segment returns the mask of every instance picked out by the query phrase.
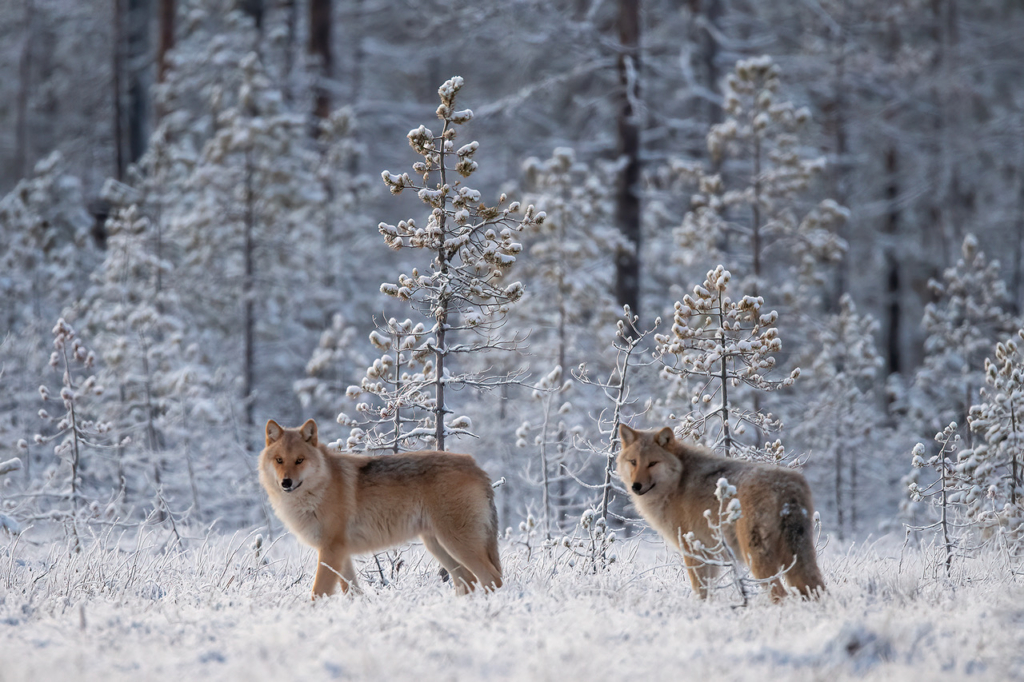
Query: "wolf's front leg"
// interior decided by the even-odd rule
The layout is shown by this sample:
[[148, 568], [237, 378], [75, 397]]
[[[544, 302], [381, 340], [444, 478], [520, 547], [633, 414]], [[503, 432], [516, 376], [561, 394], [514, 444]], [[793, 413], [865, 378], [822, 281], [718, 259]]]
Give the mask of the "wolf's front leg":
[[350, 557], [343, 553], [335, 551], [321, 549], [318, 554], [318, 562], [312, 592], [312, 599], [331, 594], [340, 580], [343, 592], [348, 592], [349, 588], [356, 586], [356, 574]]

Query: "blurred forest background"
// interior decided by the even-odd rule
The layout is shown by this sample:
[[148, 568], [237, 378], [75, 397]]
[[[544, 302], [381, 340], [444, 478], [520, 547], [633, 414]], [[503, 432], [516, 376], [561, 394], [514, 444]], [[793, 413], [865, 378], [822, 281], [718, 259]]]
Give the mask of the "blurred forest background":
[[[294, 426], [314, 416], [323, 435], [357, 451], [436, 447], [472, 452], [496, 480], [502, 524], [553, 537], [594, 509], [617, 525], [635, 515], [608, 469], [620, 420], [645, 429], [667, 425], [728, 455], [800, 465], [811, 480], [826, 533], [848, 538], [930, 521], [929, 484], [947, 491], [941, 503], [966, 526], [1020, 535], [1022, 360], [1017, 346], [1024, 290], [1024, 5], [1014, 0], [597, 0], [479, 2], [464, 0], [6, 0], [0, 10], [0, 525], [12, 531], [50, 519], [73, 526], [151, 514], [179, 522], [275, 525], [254, 472], [266, 418]], [[451, 110], [437, 110], [442, 82], [458, 97]], [[461, 275], [442, 282], [440, 262], [449, 257]]]

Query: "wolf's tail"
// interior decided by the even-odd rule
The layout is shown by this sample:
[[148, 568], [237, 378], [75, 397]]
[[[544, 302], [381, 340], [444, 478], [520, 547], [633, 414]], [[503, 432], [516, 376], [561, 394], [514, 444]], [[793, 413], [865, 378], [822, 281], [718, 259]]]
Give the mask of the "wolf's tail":
[[795, 563], [786, 574], [786, 582], [807, 597], [814, 597], [825, 591], [824, 582], [817, 563], [813, 534], [813, 511], [804, 507], [797, 498], [785, 503], [781, 516], [783, 538], [791, 556], [795, 556]]
[[490, 562], [494, 567], [497, 578], [495, 582], [495, 588], [502, 587], [502, 568], [498, 548], [499, 520], [494, 498], [494, 491], [490, 488], [489, 493], [490, 513], [488, 539], [486, 549], [487, 555]]

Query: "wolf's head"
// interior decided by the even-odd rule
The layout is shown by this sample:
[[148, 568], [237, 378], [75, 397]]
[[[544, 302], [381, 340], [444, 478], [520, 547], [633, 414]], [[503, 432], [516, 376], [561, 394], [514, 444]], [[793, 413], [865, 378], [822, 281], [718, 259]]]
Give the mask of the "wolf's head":
[[276, 421], [268, 420], [266, 427], [266, 446], [260, 456], [260, 475], [261, 481], [268, 492], [280, 490], [286, 493], [294, 493], [304, 484], [316, 479], [323, 471], [325, 466], [323, 455], [318, 446], [317, 424], [311, 418], [298, 428], [290, 429], [281, 427]]
[[617, 460], [617, 472], [629, 491], [637, 495], [643, 495], [660, 485], [665, 491], [669, 490], [678, 483], [682, 468], [682, 462], [674, 452], [675, 439], [672, 429], [668, 427], [652, 431], [639, 431], [621, 424], [619, 430], [621, 448]]

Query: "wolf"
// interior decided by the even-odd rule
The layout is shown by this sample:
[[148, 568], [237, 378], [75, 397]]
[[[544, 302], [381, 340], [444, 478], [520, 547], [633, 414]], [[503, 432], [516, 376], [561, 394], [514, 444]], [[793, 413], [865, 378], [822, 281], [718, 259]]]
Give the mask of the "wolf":
[[791, 469], [721, 457], [702, 447], [677, 441], [671, 428], [643, 431], [620, 425], [619, 433], [622, 446], [617, 459], [617, 473], [624, 483], [637, 510], [668, 542], [682, 553], [693, 588], [703, 600], [707, 598], [709, 585], [718, 568], [702, 560], [700, 550], [687, 540], [688, 534], [707, 548], [716, 545], [704, 511], [710, 510], [716, 523], [719, 502], [714, 495], [718, 479], [725, 478], [736, 488], [742, 516], [734, 523], [721, 523], [724, 539], [739, 559], [746, 563], [755, 579], [771, 579], [772, 600], [781, 599], [788, 593], [778, 577], [783, 570], [786, 583], [806, 597], [814, 597], [824, 590], [824, 583], [817, 564], [813, 535], [813, 506], [810, 488], [802, 474]]
[[272, 419], [266, 424], [266, 445], [259, 457], [259, 478], [278, 517], [301, 541], [319, 551], [312, 591], [313, 599], [332, 593], [340, 580], [344, 593], [357, 584], [351, 555], [382, 550], [418, 536], [449, 573], [459, 594], [469, 593], [479, 585], [491, 591], [502, 586], [502, 572], [497, 543], [499, 524], [489, 477], [469, 455], [435, 451], [412, 452], [378, 457], [360, 456], [334, 452], [318, 441], [317, 425], [311, 418], [298, 428], [284, 428]]

